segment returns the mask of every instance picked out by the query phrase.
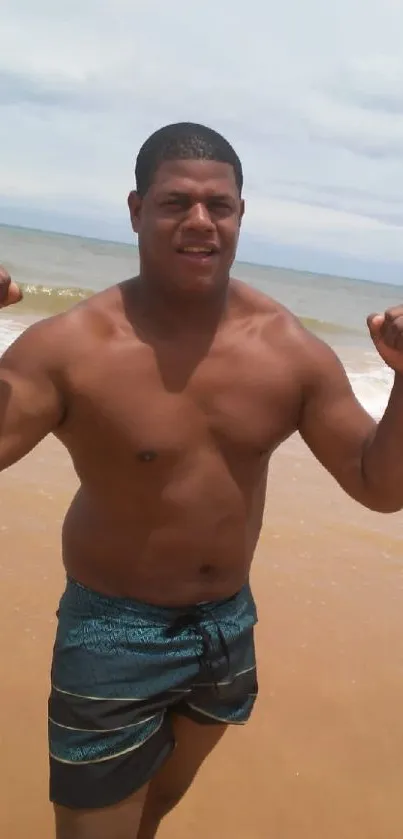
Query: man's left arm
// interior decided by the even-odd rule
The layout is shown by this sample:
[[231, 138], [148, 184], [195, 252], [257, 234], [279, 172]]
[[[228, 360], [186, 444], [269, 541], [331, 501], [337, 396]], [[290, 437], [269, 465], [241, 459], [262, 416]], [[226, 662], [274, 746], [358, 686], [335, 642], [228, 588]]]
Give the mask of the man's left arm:
[[368, 326], [375, 345], [382, 358], [395, 372], [395, 380], [387, 407], [383, 417], [378, 424], [371, 418], [356, 399], [344, 369], [334, 352], [326, 345], [311, 336], [307, 338], [304, 356], [304, 372], [303, 403], [300, 417], [299, 432], [316, 457], [350, 496], [368, 508], [381, 512], [395, 512], [403, 508], [403, 307], [398, 307], [381, 315], [369, 316]]

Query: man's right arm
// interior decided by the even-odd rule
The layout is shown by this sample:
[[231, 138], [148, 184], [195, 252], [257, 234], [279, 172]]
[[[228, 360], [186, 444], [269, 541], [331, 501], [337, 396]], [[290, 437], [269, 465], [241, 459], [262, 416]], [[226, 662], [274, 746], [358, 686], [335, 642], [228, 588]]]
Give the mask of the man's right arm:
[[65, 408], [58, 367], [54, 324], [50, 321], [43, 321], [28, 328], [5, 353], [0, 360], [0, 471], [15, 463], [24, 456], [49, 433], [57, 429], [64, 417]]

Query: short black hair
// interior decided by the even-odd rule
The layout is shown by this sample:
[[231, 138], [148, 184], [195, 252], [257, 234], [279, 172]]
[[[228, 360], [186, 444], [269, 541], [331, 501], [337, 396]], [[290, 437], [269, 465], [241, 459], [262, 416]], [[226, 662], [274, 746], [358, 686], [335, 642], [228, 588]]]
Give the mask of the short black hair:
[[165, 126], [155, 132], [145, 141], [138, 154], [135, 170], [137, 193], [143, 198], [152, 182], [158, 167], [164, 162], [170, 160], [209, 160], [229, 164], [233, 168], [237, 187], [241, 195], [243, 184], [243, 173], [240, 159], [231, 145], [222, 135], [212, 129], [200, 124], [188, 122], [182, 122]]

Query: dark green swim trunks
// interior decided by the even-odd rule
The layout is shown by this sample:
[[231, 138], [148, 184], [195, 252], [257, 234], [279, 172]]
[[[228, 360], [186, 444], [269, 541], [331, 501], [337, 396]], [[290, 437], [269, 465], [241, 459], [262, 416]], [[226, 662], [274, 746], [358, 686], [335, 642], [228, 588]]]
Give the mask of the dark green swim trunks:
[[248, 585], [227, 601], [201, 604], [187, 609], [160, 608], [129, 599], [103, 596], [69, 579], [58, 610], [59, 620], [52, 666], [52, 684], [49, 706], [50, 795], [52, 802], [73, 808], [93, 808], [106, 806], [122, 800], [149, 781], [171, 753], [175, 745], [170, 716], [172, 712], [187, 715], [199, 723], [244, 724], [250, 716], [257, 693], [257, 685], [253, 633], [257, 619], [255, 605]]

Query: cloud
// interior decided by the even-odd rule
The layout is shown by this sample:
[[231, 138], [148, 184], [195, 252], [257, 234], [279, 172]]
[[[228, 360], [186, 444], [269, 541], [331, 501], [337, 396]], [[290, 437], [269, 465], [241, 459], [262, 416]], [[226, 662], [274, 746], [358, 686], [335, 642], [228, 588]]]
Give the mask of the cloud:
[[400, 54], [375, 52], [372, 54], [345, 59], [307, 93], [301, 108], [301, 116], [306, 125], [312, 139], [343, 147], [357, 154], [377, 159], [388, 158], [401, 158], [403, 154], [403, 59]]
[[105, 104], [104, 99], [99, 93], [97, 85], [80, 84], [77, 80], [73, 81], [56, 75], [49, 77], [33, 73], [0, 70], [0, 106], [21, 106], [34, 108], [38, 106], [53, 108], [85, 109], [100, 110]]
[[3, 0], [0, 63], [0, 221], [39, 217], [42, 226], [60, 224], [73, 231], [128, 236], [125, 199], [132, 185], [135, 154], [149, 133], [166, 122], [187, 119], [208, 123], [228, 136], [243, 158], [248, 208], [242, 242], [243, 255], [270, 261], [281, 253], [285, 262], [301, 257], [301, 269], [324, 263], [331, 272], [344, 260], [361, 276], [373, 276], [371, 264], [384, 265], [386, 275], [396, 277], [396, 265], [403, 265], [403, 166], [403, 65], [400, 40], [403, 29], [403, 8], [399, 0], [384, 0], [381, 16], [376, 0], [342, 0], [332, 6], [317, 0], [250, 1], [223, 0], [192, 7], [187, 0], [174, 0], [169, 4], [148, 0], [141, 8], [126, 0], [104, 5], [95, 0], [70, 0], [68, 6], [44, 0]]
[[343, 97], [359, 107], [384, 114], [403, 114], [403, 60], [401, 55], [375, 54], [362, 59], [354, 59], [340, 69], [339, 77], [333, 87], [335, 93], [339, 92]]

